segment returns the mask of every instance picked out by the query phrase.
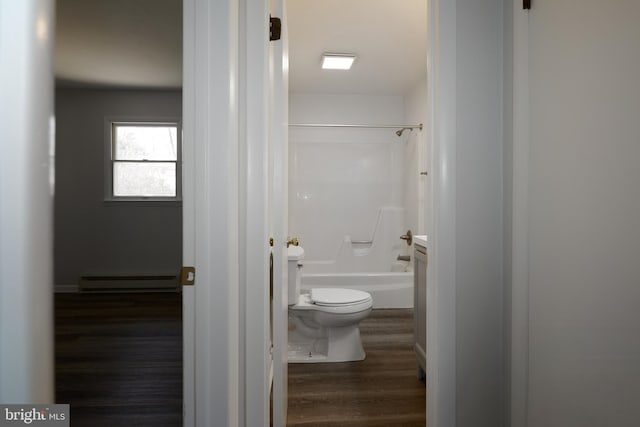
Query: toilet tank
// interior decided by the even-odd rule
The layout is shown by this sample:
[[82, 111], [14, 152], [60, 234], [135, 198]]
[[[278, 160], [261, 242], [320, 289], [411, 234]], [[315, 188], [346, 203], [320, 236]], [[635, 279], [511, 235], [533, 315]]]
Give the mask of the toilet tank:
[[290, 245], [288, 248], [288, 305], [297, 304], [300, 291], [301, 275], [301, 264], [304, 257], [304, 249], [299, 246]]

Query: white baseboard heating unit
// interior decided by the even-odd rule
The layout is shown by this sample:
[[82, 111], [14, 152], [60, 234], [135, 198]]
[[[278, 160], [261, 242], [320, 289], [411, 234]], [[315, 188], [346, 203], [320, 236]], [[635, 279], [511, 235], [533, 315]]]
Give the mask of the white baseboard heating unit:
[[177, 274], [89, 274], [80, 276], [79, 283], [79, 292], [152, 292], [169, 291], [178, 292], [180, 288]]

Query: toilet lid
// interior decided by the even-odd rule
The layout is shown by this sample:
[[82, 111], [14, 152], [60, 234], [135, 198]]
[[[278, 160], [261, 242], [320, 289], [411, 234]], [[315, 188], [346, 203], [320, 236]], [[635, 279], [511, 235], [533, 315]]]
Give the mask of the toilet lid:
[[350, 289], [336, 288], [313, 288], [311, 291], [311, 298], [314, 304], [324, 306], [334, 306], [347, 305], [359, 303], [370, 299], [371, 297], [369, 293], [362, 291]]

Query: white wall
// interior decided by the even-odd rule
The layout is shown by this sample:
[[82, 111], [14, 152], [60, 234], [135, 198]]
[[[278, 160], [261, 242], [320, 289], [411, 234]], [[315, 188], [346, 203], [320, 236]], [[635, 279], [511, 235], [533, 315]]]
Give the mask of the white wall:
[[581, 426], [637, 426], [640, 418], [640, 270], [640, 119], [640, 52], [638, 48], [640, 3], [633, 1], [586, 2], [575, 0], [541, 0], [535, 2], [529, 15], [531, 112], [529, 228], [530, 232], [529, 283], [529, 312], [530, 316], [528, 425], [532, 427]]
[[501, 0], [458, 0], [456, 4], [457, 47], [456, 52], [457, 73], [456, 84], [456, 320], [456, 400], [457, 426], [492, 427], [503, 425], [502, 395], [503, 385], [503, 281], [502, 263], [503, 253], [503, 189], [502, 68], [502, 41], [503, 13]]
[[181, 117], [181, 93], [177, 91], [135, 91], [113, 90], [57, 89], [56, 94], [56, 177], [54, 243], [55, 284], [65, 286], [76, 285], [80, 275], [87, 273], [163, 273], [178, 272], [182, 258], [182, 206], [178, 203], [104, 203], [104, 121], [106, 116], [163, 117]]
[[[386, 206], [402, 207], [403, 201], [404, 148], [407, 132], [399, 139], [393, 129], [349, 129], [299, 128], [291, 127], [289, 134], [290, 147], [289, 156], [289, 231], [291, 235], [299, 237], [307, 260], [334, 260], [345, 235], [354, 240], [370, 240], [374, 231], [379, 209]], [[374, 124], [398, 124], [404, 121], [403, 98], [398, 96], [291, 94], [289, 123]]]
[[53, 29], [54, 3], [46, 0], [31, 0], [18, 2], [0, 0], [0, 346], [0, 403], [5, 404], [54, 403], [54, 368], [52, 274], [52, 172], [54, 152], [53, 139]]
[[[405, 209], [406, 226], [415, 234], [427, 234], [426, 226], [429, 222], [430, 211], [429, 202], [429, 188], [428, 184], [429, 176], [420, 175], [420, 172], [428, 171], [429, 157], [428, 130], [424, 127], [422, 131], [415, 129], [410, 133], [405, 131], [403, 135], [404, 142], [403, 183], [403, 205]], [[427, 124], [428, 115], [427, 108], [427, 77], [425, 72], [425, 77], [415, 84], [411, 91], [404, 95], [404, 109], [405, 115], [404, 124]]]

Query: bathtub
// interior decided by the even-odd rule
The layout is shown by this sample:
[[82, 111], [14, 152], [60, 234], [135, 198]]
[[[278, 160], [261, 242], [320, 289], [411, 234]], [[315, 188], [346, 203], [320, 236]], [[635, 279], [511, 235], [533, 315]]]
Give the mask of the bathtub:
[[308, 290], [312, 288], [344, 288], [362, 290], [368, 292], [372, 295], [374, 308], [413, 308], [413, 272], [386, 272], [364, 273], [325, 273], [305, 274], [303, 269], [301, 287], [302, 290]]
[[[406, 229], [404, 225], [404, 211], [403, 207], [385, 206], [378, 210], [375, 227], [369, 235], [358, 235], [356, 240], [349, 235], [343, 235], [339, 242], [329, 238], [319, 240], [315, 246], [311, 244], [307, 247], [303, 244], [306, 240], [302, 234], [302, 245], [305, 249], [305, 258], [302, 262], [301, 279], [301, 290], [307, 290], [314, 288], [343, 288], [367, 291], [372, 295], [374, 308], [413, 308], [413, 261], [398, 261], [398, 255], [411, 256], [411, 249], [400, 237]], [[336, 248], [325, 257], [317, 256], [318, 252], [325, 253], [317, 248], [320, 243], [326, 246]]]

